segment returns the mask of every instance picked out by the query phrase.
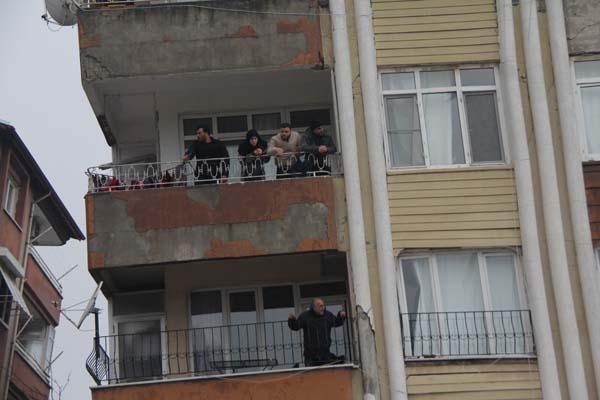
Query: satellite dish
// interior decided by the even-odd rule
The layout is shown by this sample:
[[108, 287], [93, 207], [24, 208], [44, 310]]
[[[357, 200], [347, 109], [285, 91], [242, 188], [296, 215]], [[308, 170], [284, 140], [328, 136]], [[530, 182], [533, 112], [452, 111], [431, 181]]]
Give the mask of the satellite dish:
[[77, 21], [76, 15], [70, 8], [71, 0], [45, 0], [45, 4], [47, 11], [55, 22], [62, 26], [70, 26], [75, 25]]
[[89, 300], [77, 324], [76, 325], [77, 329], [79, 329], [83, 323], [87, 316], [95, 311], [97, 312], [97, 310], [95, 310], [95, 302], [102, 286], [103, 282], [101, 281], [97, 286], [95, 290]]

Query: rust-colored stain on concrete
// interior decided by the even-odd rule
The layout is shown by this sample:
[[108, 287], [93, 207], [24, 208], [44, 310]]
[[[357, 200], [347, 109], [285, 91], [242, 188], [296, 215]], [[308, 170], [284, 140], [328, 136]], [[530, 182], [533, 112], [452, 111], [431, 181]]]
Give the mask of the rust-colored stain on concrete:
[[[331, 178], [314, 178], [310, 179], [282, 180], [258, 182], [250, 184], [237, 184], [192, 188], [181, 187], [160, 189], [111, 192], [109, 195], [125, 201], [127, 214], [134, 222], [136, 232], [140, 233], [156, 229], [168, 229], [216, 224], [229, 224], [284, 219], [289, 206], [293, 204], [307, 204], [322, 203], [329, 209], [329, 229], [335, 229], [333, 184]], [[210, 205], [209, 197], [215, 197], [215, 204]], [[329, 234], [335, 237], [335, 230]], [[192, 190], [197, 197], [193, 199]]]
[[290, 33], [300, 33], [304, 34], [306, 42], [306, 47], [305, 51], [299, 53], [282, 66], [289, 66], [311, 64], [315, 64], [319, 62], [319, 53], [322, 49], [321, 34], [320, 26], [318, 16], [316, 15], [312, 20], [305, 16], [301, 17], [294, 21], [284, 20], [277, 21], [277, 33], [281, 34]]
[[211, 247], [205, 254], [205, 258], [215, 258], [238, 257], [243, 257], [265, 255], [269, 253], [265, 250], [257, 247], [249, 240], [242, 240], [226, 242], [213, 239], [211, 242]]
[[98, 252], [88, 251], [88, 269], [103, 268], [105, 265], [105, 257], [104, 253]]
[[242, 25], [237, 32], [231, 33], [227, 33], [223, 36], [226, 38], [258, 38], [258, 35], [254, 28], [250, 25]]
[[250, 399], [271, 400], [352, 400], [352, 372], [350, 368], [337, 368], [291, 373], [284, 373], [249, 376], [245, 376], [241, 379], [235, 377], [229, 378], [180, 381], [174, 382], [165, 381], [153, 383], [120, 387], [100, 386], [92, 388], [92, 400], [154, 400], [175, 399], [198, 400], [246, 400]]
[[84, 31], [83, 24], [78, 23], [78, 27], [79, 45], [80, 49], [86, 49], [92, 47], [96, 47], [100, 45], [100, 39], [98, 34], [87, 35]]
[[94, 200], [93, 195], [89, 194], [85, 196], [86, 216], [86, 229], [87, 237], [88, 241], [94, 238], [95, 234], [94, 225]]

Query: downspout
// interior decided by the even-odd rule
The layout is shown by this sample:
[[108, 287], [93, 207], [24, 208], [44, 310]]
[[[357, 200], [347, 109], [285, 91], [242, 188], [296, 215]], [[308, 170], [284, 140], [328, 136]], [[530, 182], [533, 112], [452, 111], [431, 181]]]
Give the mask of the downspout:
[[371, 5], [369, 0], [354, 0], [354, 9], [356, 20], [361, 86], [368, 146], [369, 166], [373, 200], [373, 208], [376, 237], [376, 245], [383, 316], [384, 336], [391, 400], [407, 400], [407, 391], [400, 322], [395, 262], [393, 253], [385, 161], [383, 156], [384, 148], [382, 136], [382, 127], [379, 109], [379, 102], [378, 77]]
[[527, 286], [528, 302], [532, 311], [532, 317], [543, 398], [547, 400], [561, 400], [561, 392], [556, 355], [554, 346], [545, 290], [539, 237], [537, 228], [536, 207], [533, 192], [533, 181], [527, 134], [520, 91], [512, 0], [497, 0], [497, 9], [499, 24], [500, 52], [500, 74], [505, 108], [511, 117], [508, 119], [510, 136], [511, 157], [515, 172], [523, 255], [522, 260]]
[[542, 193], [542, 207], [551, 273], [557, 309], [559, 330], [564, 356], [569, 395], [571, 399], [589, 399], [577, 322], [569, 273], [564, 231], [564, 226], [561, 210], [558, 186], [557, 170], [552, 137], [552, 132], [544, 76], [538, 21], [537, 4], [536, 0], [521, 0], [521, 15], [528, 86], [532, 112]]
[[367, 400], [380, 399], [374, 332], [373, 314], [372, 310], [364, 226], [356, 136], [355, 120], [353, 100], [351, 64], [344, 0], [330, 0], [334, 57], [335, 90], [338, 103], [339, 120], [347, 206], [350, 243], [350, 260], [357, 312], [356, 318], [357, 322], [361, 360], [361, 369], [363, 385], [363, 398]]
[[600, 272], [596, 265], [590, 228], [581, 158], [576, 138], [577, 128], [575, 117], [575, 100], [573, 92], [574, 84], [572, 80], [566, 36], [565, 20], [562, 1], [558, 0], [546, 0], [546, 6], [549, 28], [549, 34], [561, 129], [562, 144], [565, 166], [573, 234], [587, 322], [596, 384], [600, 384], [600, 299], [598, 291], [600, 287]]

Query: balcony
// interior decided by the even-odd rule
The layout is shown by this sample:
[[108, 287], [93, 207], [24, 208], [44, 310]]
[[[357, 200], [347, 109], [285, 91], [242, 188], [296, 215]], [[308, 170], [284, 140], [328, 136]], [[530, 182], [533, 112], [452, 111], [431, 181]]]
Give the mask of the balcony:
[[[184, 376], [202, 376], [225, 375], [246, 372], [273, 371], [294, 368], [351, 364], [355, 361], [350, 332], [350, 322], [346, 320], [344, 325], [331, 331], [330, 354], [327, 359], [307, 363], [304, 354], [304, 346], [301, 332], [290, 330], [287, 321], [281, 321], [247, 324], [225, 325], [183, 330], [153, 331], [149, 329], [147, 333], [126, 334], [96, 337], [94, 349], [87, 359], [86, 368], [97, 384], [112, 384], [141, 381], [153, 379], [166, 379]], [[309, 332], [315, 338], [320, 339], [316, 332]]]
[[410, 313], [401, 315], [404, 353], [407, 360], [470, 358], [508, 358], [535, 357], [535, 345], [530, 310], [507, 310], [501, 311], [430, 312], [426, 313]]
[[343, 229], [343, 197], [340, 155], [334, 154], [318, 160], [302, 155], [306, 171], [290, 170], [294, 157], [283, 161], [274, 159], [263, 165], [264, 160], [258, 159], [251, 160], [238, 158], [203, 160], [196, 163], [157, 163], [126, 165], [113, 165], [88, 169], [90, 189], [86, 199], [89, 263], [90, 271], [115, 267], [144, 265], [201, 260], [343, 250], [343, 233], [337, 231]]

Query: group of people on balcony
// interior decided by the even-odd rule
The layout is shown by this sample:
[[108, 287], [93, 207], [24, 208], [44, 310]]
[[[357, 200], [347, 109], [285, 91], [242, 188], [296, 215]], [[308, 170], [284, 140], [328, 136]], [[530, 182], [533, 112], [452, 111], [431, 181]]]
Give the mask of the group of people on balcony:
[[[308, 173], [315, 175], [328, 174], [332, 171], [326, 160], [326, 156], [337, 151], [336, 147], [332, 138], [325, 130], [319, 121], [313, 120], [303, 134], [294, 131], [289, 123], [282, 123], [277, 133], [266, 142], [254, 128], [247, 132], [245, 141], [238, 146], [238, 154], [241, 158], [242, 176], [244, 180], [263, 180], [265, 175], [264, 166], [272, 156], [276, 158], [277, 178], [291, 178], [304, 176]], [[196, 180], [200, 183], [213, 183], [227, 179], [230, 163], [229, 154], [224, 142], [213, 137], [208, 126], [199, 126], [196, 130], [197, 139], [186, 151], [182, 160], [186, 161], [194, 159], [198, 161], [196, 167]]]

